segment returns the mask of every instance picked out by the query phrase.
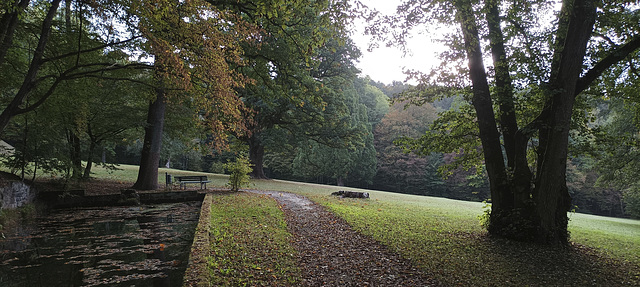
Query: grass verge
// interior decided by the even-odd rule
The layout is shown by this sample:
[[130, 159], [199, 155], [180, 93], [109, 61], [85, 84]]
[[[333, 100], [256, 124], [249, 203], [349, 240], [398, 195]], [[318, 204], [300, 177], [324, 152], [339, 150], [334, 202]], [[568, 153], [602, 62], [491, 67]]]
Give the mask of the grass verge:
[[209, 286], [293, 286], [298, 282], [300, 272], [296, 265], [295, 250], [289, 245], [291, 236], [287, 231], [283, 213], [276, 201], [267, 196], [247, 193], [226, 193], [212, 196], [210, 234], [211, 254], [208, 259], [210, 278]]
[[207, 194], [202, 202], [199, 220], [195, 230], [193, 243], [190, 251], [188, 265], [183, 280], [183, 287], [201, 287], [210, 286], [209, 281], [208, 256], [210, 252], [210, 243], [209, 233], [211, 221], [211, 207], [213, 194]]

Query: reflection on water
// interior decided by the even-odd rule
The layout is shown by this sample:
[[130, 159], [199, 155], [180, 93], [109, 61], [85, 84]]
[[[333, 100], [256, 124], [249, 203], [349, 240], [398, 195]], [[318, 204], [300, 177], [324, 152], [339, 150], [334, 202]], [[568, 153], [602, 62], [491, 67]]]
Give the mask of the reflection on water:
[[197, 224], [200, 202], [183, 203], [152, 205], [133, 207], [108, 207], [102, 208], [57, 210], [37, 220], [35, 225], [21, 227], [12, 234], [5, 234], [6, 238], [0, 238], [0, 286], [181, 286], [195, 227]]

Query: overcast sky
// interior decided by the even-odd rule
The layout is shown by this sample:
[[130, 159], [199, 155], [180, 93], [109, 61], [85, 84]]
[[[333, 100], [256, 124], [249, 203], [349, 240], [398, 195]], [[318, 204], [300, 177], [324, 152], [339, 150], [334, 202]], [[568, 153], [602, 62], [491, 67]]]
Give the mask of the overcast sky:
[[[352, 38], [363, 54], [357, 66], [362, 72], [363, 77], [369, 75], [373, 80], [389, 84], [393, 81], [404, 81], [406, 77], [402, 72], [404, 68], [418, 70], [426, 72], [439, 63], [436, 53], [441, 47], [441, 45], [433, 43], [432, 39], [436, 36], [413, 33], [413, 37], [407, 42], [411, 53], [403, 57], [403, 52], [397, 47], [386, 47], [382, 42], [379, 48], [377, 48], [370, 52], [367, 51], [371, 40], [370, 36], [364, 35], [365, 22], [359, 20], [356, 24]], [[372, 8], [375, 8], [385, 14], [391, 14], [395, 12], [401, 0], [369, 0], [364, 3]]]

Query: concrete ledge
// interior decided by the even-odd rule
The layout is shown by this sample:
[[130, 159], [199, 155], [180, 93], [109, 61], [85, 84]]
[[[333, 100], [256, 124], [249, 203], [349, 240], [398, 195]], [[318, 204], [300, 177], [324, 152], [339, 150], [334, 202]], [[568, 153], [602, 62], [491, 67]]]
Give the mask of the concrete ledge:
[[84, 195], [84, 191], [62, 191], [44, 192], [39, 194], [39, 200], [53, 208], [93, 207], [112, 206], [133, 206], [141, 204], [148, 204], [171, 203], [193, 201], [202, 201], [206, 195], [195, 190], [189, 191], [157, 192], [143, 193], [139, 193], [134, 190], [126, 189], [119, 194], [115, 194], [94, 196], [88, 196]]
[[210, 253], [210, 240], [209, 236], [210, 228], [210, 217], [213, 194], [207, 194], [202, 202], [199, 220], [195, 232], [188, 263], [183, 280], [183, 286], [192, 287], [200, 287], [209, 286], [209, 282], [208, 263], [207, 258]]

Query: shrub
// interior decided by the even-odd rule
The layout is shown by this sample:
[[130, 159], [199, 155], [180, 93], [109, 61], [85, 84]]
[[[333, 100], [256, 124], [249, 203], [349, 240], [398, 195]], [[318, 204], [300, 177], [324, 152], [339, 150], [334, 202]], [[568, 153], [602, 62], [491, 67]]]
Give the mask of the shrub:
[[215, 161], [211, 163], [209, 170], [209, 172], [217, 174], [224, 174], [225, 172], [225, 164], [221, 162], [217, 161]]
[[229, 183], [228, 181], [227, 186], [233, 191], [238, 191], [241, 187], [249, 185], [250, 181], [249, 173], [252, 171], [252, 168], [248, 158], [245, 156], [239, 156], [235, 161], [224, 164], [225, 169], [230, 172]]
[[480, 225], [484, 228], [488, 230], [489, 229], [491, 212], [491, 203], [490, 203], [485, 200], [485, 201], [481, 202], [483, 203], [483, 214], [476, 217], [480, 220]]

